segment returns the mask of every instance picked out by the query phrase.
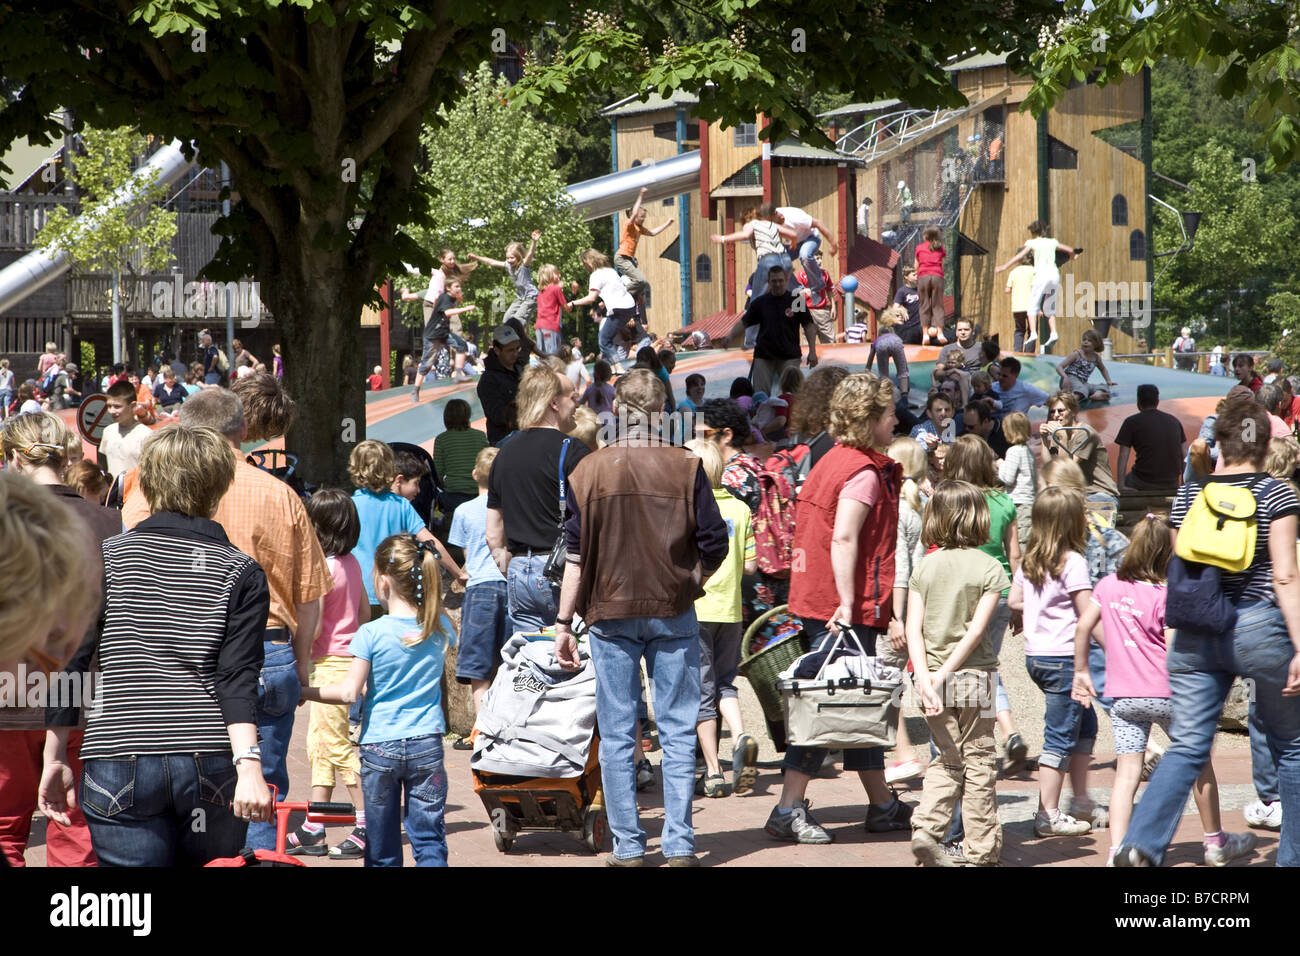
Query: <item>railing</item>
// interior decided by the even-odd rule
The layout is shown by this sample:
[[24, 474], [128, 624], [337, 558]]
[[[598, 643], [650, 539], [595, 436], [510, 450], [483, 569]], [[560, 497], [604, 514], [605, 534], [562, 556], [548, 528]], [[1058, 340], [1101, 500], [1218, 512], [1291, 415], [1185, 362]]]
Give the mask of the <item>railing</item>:
[[71, 197], [34, 194], [0, 195], [0, 249], [29, 251], [35, 247], [35, 238], [46, 223], [54, 207], [65, 207], [75, 215], [79, 204]]

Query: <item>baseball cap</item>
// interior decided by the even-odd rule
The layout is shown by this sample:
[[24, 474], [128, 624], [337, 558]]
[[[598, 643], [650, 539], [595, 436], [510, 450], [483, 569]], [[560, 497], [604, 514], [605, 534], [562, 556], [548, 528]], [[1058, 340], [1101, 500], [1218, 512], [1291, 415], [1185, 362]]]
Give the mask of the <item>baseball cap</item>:
[[516, 331], [508, 325], [504, 324], [497, 327], [493, 333], [493, 343], [502, 346], [520, 342], [519, 337]]

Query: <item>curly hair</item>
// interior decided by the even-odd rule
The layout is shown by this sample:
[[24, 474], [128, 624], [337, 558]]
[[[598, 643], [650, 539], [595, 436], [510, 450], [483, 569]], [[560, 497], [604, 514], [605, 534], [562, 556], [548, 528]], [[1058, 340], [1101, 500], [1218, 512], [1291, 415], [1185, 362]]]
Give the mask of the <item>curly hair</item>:
[[829, 430], [832, 436], [845, 446], [861, 449], [872, 448], [873, 440], [872, 429], [896, 402], [892, 381], [867, 372], [849, 375], [836, 388], [830, 401]]
[[750, 419], [741, 407], [732, 399], [711, 399], [701, 404], [699, 411], [708, 427], [715, 430], [730, 429], [732, 436], [730, 443], [734, 448], [743, 448], [750, 442], [751, 436]]
[[830, 420], [830, 402], [836, 387], [851, 374], [845, 366], [819, 366], [810, 373], [799, 390], [798, 399], [790, 415], [789, 430], [795, 434], [810, 437], [826, 430]]

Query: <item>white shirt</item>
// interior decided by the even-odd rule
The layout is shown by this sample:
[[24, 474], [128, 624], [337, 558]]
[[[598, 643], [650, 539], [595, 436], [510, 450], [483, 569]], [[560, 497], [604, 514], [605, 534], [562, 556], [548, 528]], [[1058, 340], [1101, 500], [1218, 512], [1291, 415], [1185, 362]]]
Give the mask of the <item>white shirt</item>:
[[812, 224], [812, 217], [799, 207], [778, 207], [777, 212], [783, 216], [786, 225], [796, 229], [798, 242], [809, 238], [817, 233]]
[[112, 422], [105, 430], [101, 439], [100, 449], [106, 460], [108, 474], [115, 478], [128, 470], [137, 466], [144, 443], [153, 435], [153, 431], [145, 425], [137, 424], [123, 435], [117, 422]]
[[445, 273], [440, 267], [434, 270], [429, 287], [426, 291], [425, 296], [425, 301], [432, 303], [436, 303], [439, 297], [445, 292], [447, 279]]
[[631, 309], [635, 308], [636, 303], [624, 284], [621, 276], [610, 266], [592, 271], [589, 282], [589, 289], [597, 292], [602, 301], [610, 312], [616, 309]]
[[1034, 260], [1034, 271], [1035, 279], [1059, 279], [1059, 269], [1056, 264], [1057, 239], [1049, 237], [1041, 237], [1027, 241], [1027, 246], [1031, 249]]
[[41, 404], [32, 398], [23, 402], [19, 410], [19, 414], [28, 414], [39, 413], [43, 411]]

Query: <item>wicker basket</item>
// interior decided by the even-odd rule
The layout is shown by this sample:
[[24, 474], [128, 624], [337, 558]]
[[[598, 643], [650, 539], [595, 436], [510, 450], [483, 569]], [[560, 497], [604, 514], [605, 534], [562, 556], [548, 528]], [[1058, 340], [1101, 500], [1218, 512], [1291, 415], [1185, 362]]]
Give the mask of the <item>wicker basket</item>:
[[[782, 699], [776, 687], [777, 676], [808, 650], [807, 636], [802, 631], [765, 648], [754, 655], [744, 657], [739, 666], [740, 673], [750, 682], [769, 724], [784, 724], [784, 713]], [[766, 612], [754, 621], [746, 631], [742, 647], [747, 649], [755, 635], [769, 619], [787, 610], [787, 605], [779, 605]]]

